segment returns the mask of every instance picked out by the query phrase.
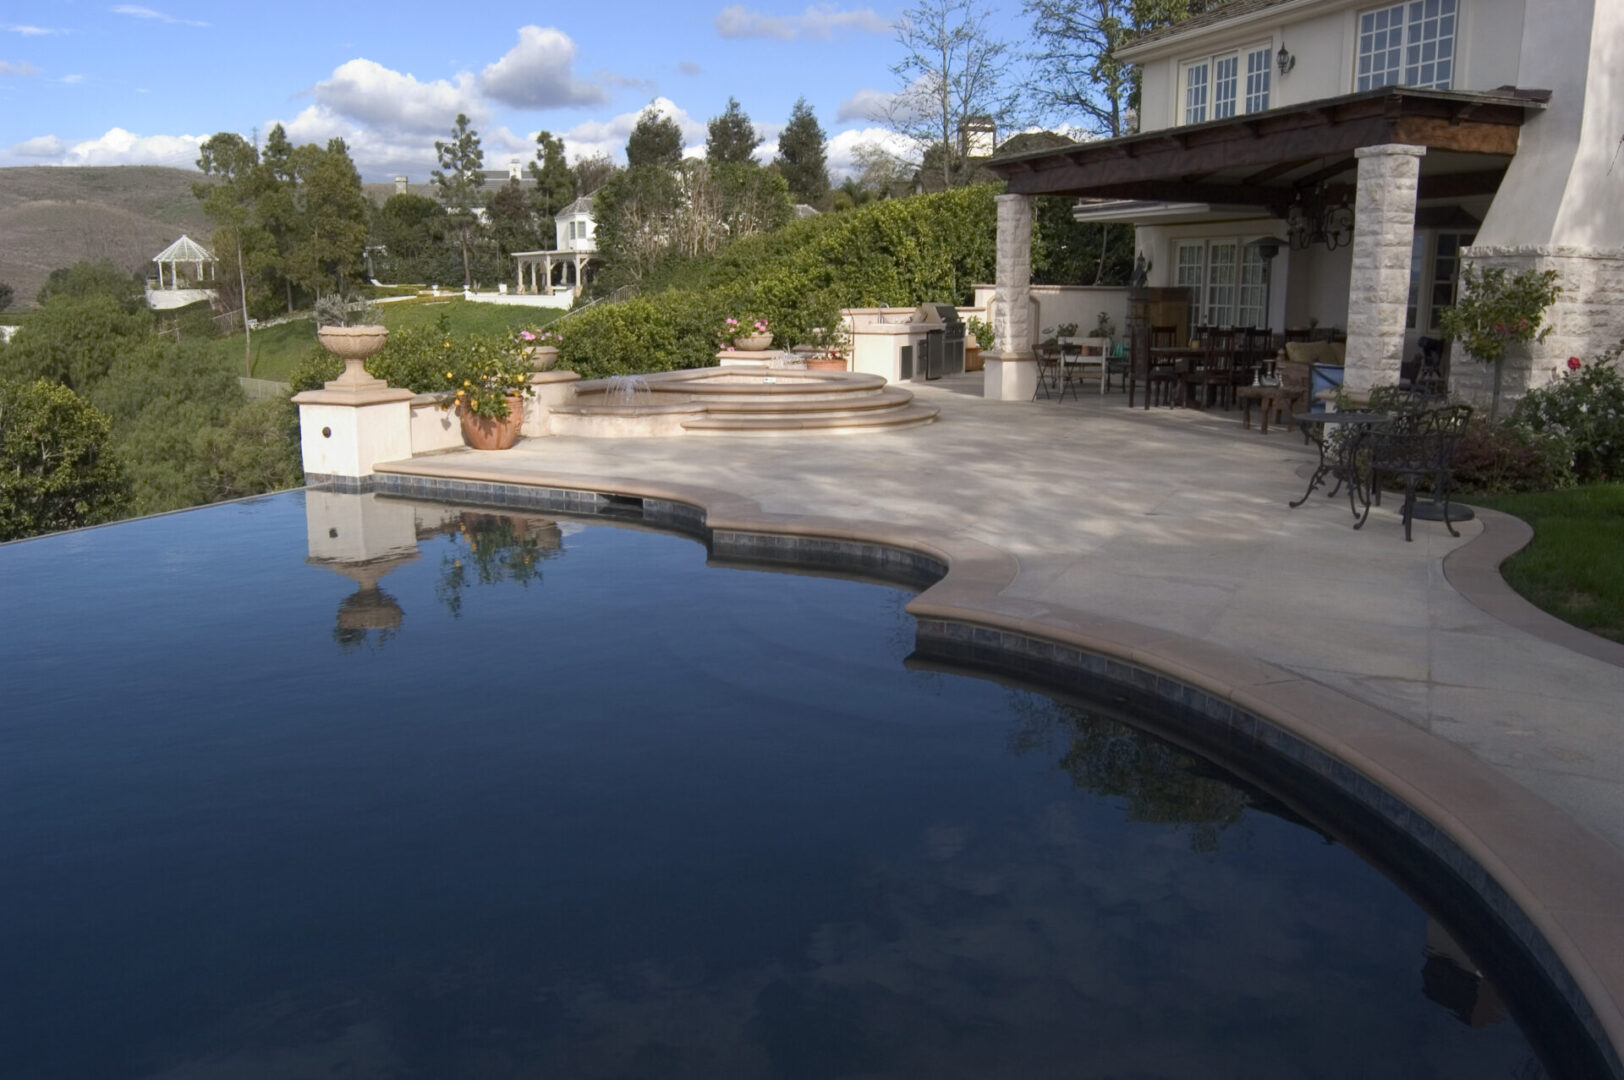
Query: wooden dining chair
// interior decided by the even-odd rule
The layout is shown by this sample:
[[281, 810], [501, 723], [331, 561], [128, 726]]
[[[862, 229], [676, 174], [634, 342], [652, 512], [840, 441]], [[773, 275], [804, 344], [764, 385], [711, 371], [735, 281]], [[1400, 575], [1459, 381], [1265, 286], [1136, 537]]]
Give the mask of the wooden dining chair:
[[1153, 348], [1170, 347], [1177, 345], [1177, 328], [1172, 325], [1159, 325], [1150, 327], [1150, 337], [1149, 346]]
[[1232, 403], [1233, 384], [1232, 380], [1236, 337], [1234, 330], [1226, 328], [1208, 328], [1203, 340], [1204, 354], [1194, 369], [1183, 375], [1185, 401], [1189, 402], [1192, 390], [1198, 391], [1196, 399], [1200, 407], [1204, 408], [1214, 401], [1225, 404], [1226, 410]]
[[1138, 388], [1142, 384], [1144, 388], [1144, 408], [1148, 410], [1154, 398], [1159, 398], [1158, 404], [1172, 404], [1173, 389], [1177, 384], [1176, 364], [1169, 362], [1158, 362], [1151, 351], [1157, 329], [1173, 330], [1170, 328], [1147, 328], [1141, 324], [1131, 326], [1127, 385], [1130, 408], [1134, 407]]

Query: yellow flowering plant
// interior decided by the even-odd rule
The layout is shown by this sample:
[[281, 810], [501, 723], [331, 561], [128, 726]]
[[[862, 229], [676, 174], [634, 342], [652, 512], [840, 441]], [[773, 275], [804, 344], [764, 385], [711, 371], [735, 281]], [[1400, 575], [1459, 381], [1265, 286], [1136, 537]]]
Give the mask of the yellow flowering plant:
[[510, 413], [509, 398], [531, 395], [530, 377], [533, 368], [521, 344], [511, 339], [476, 335], [462, 340], [448, 339], [443, 342], [444, 385], [448, 393], [441, 406], [492, 419], [505, 419]]

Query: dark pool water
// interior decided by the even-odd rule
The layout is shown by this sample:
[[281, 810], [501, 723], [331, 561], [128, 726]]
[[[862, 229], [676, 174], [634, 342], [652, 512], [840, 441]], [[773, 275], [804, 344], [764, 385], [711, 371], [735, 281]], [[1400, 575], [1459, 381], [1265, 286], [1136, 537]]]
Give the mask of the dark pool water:
[[229, 1078], [1532, 1077], [1544, 1075], [1520, 1031], [1451, 952], [1445, 931], [1378, 872], [1271, 801], [1199, 760], [1102, 716], [973, 677], [904, 669], [914, 638], [904, 592], [867, 583], [712, 567], [695, 540], [627, 527], [334, 496], [291, 494], [0, 547], [0, 686], [0, 1076], [11, 1078]]

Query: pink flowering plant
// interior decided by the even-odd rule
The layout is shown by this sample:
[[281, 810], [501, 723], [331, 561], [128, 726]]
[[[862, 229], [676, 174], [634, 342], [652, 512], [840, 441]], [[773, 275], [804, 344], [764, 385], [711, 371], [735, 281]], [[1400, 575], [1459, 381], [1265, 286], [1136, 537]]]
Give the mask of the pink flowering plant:
[[536, 347], [550, 347], [557, 348], [562, 340], [562, 335], [554, 330], [539, 330], [532, 328], [527, 328], [520, 331], [515, 339], [521, 348]]
[[719, 334], [719, 346], [730, 350], [736, 347], [737, 338], [771, 334], [771, 323], [765, 318], [748, 315], [741, 318], [731, 316], [724, 319]]

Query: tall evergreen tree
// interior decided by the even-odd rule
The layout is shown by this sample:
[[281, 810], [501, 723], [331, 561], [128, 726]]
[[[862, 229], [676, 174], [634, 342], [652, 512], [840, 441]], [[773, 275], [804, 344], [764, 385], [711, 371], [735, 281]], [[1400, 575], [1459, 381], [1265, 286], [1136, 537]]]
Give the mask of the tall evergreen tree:
[[213, 239], [223, 291], [229, 293], [234, 284], [238, 302], [232, 306], [240, 310], [244, 323], [245, 373], [252, 373], [251, 331], [248, 325], [248, 292], [246, 282], [248, 256], [273, 242], [258, 220], [256, 208], [264, 178], [257, 147], [235, 133], [221, 132], [201, 143], [197, 166], [200, 171], [215, 178], [214, 183], [193, 185], [194, 195], [202, 201], [206, 213], [217, 226]]
[[641, 165], [651, 165], [673, 170], [682, 158], [682, 137], [680, 128], [673, 118], [662, 115], [651, 106], [642, 112], [628, 140], [626, 148], [628, 167], [635, 168]]
[[548, 223], [575, 197], [575, 178], [566, 160], [562, 139], [544, 130], [537, 133], [536, 160], [529, 163], [528, 170], [535, 185], [532, 200], [535, 212]]
[[830, 187], [826, 161], [825, 134], [805, 98], [801, 97], [796, 102], [789, 122], [780, 135], [774, 164], [787, 181], [792, 200], [821, 208], [827, 208]]
[[442, 203], [448, 211], [450, 225], [460, 247], [464, 271], [465, 289], [472, 286], [470, 251], [479, 229], [479, 219], [476, 213], [480, 190], [484, 184], [482, 151], [479, 137], [465, 114], [457, 114], [450, 142], [435, 141], [435, 146], [439, 168], [432, 173], [432, 181]]
[[708, 134], [706, 146], [706, 160], [713, 164], [745, 164], [752, 161], [754, 151], [762, 140], [736, 99], [730, 96], [727, 107], [722, 115], [712, 118], [708, 123]]
[[289, 272], [296, 282], [312, 292], [334, 291], [343, 295], [352, 279], [360, 274], [368, 230], [369, 205], [363, 192], [359, 175], [342, 138], [332, 138], [324, 149], [311, 144], [296, 149], [292, 158], [300, 186], [302, 229], [289, 258]]
[[288, 138], [282, 125], [278, 123], [271, 128], [260, 155], [262, 177], [256, 208], [258, 219], [274, 244], [274, 260], [256, 267], [256, 274], [269, 290], [281, 292], [289, 313], [294, 310], [294, 281], [286, 269], [291, 253], [297, 245], [302, 222], [299, 210], [298, 179], [294, 164], [295, 149]]
[[596, 193], [600, 188], [617, 174], [619, 167], [605, 154], [600, 153], [579, 159], [570, 169], [574, 180], [574, 193], [576, 197], [590, 196]]

